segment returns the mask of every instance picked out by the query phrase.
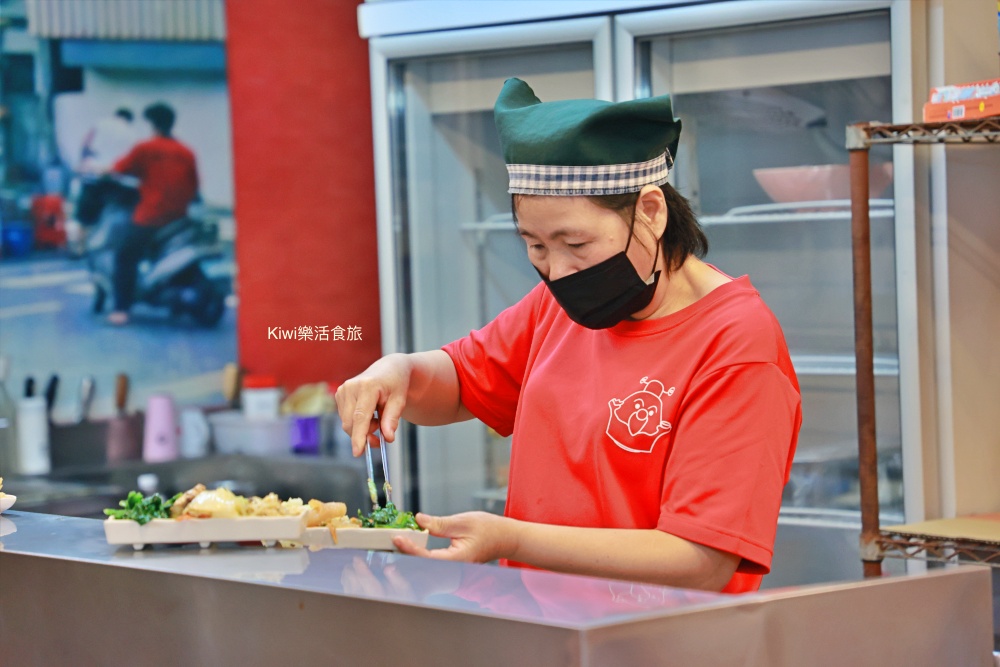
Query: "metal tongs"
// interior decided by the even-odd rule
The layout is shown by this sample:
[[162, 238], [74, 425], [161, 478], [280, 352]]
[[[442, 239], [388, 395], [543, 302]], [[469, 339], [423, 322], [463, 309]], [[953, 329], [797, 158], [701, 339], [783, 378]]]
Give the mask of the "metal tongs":
[[[379, 426], [377, 430], [379, 438], [380, 450], [384, 480], [383, 488], [385, 495], [387, 504], [392, 504], [390, 477], [385, 440], [382, 434], [378, 411], [375, 411], [374, 417]], [[366, 442], [365, 452], [368, 477], [367, 482], [367, 486], [374, 510], [379, 509], [378, 496], [374, 481], [375, 477], [372, 456], [370, 450], [370, 444]]]

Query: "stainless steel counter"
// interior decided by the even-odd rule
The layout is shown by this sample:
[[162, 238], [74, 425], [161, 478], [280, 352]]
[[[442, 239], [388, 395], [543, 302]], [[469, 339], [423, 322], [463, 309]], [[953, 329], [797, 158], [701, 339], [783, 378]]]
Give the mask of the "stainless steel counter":
[[158, 547], [139, 552], [107, 546], [99, 520], [9, 511], [0, 518], [0, 642], [4, 665], [210, 664], [215, 665], [675, 665], [951, 665], [992, 666], [990, 575], [985, 567], [954, 568], [920, 576], [778, 590], [742, 596], [728, 596], [623, 582], [347, 550], [270, 549], [231, 545], [203, 550], [197, 547]]

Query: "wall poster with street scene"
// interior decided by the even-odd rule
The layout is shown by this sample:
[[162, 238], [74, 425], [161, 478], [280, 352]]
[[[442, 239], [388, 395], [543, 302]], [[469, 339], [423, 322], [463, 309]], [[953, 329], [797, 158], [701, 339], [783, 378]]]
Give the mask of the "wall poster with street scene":
[[[0, 49], [3, 63], [0, 103], [0, 351], [10, 367], [4, 384], [13, 399], [57, 385], [48, 409], [55, 422], [104, 417], [115, 412], [114, 388], [120, 373], [129, 378], [128, 410], [143, 409], [150, 396], [168, 394], [181, 406], [222, 402], [222, 368], [236, 359], [235, 232], [232, 144], [225, 50], [224, 0], [101, 2], [94, 0], [0, 0]], [[80, 387], [93, 386], [93, 403], [80, 401]]]

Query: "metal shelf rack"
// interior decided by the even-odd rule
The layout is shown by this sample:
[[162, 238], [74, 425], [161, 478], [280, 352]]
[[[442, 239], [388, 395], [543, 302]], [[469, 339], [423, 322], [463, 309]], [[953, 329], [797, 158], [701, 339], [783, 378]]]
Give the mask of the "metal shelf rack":
[[1000, 144], [1000, 116], [981, 119], [930, 123], [917, 123], [893, 125], [873, 122], [853, 124], [847, 127], [847, 146], [850, 157], [852, 246], [854, 288], [855, 344], [858, 417], [859, 482], [862, 514], [861, 555], [865, 577], [881, 576], [881, 562], [885, 556], [947, 560], [965, 558], [1000, 567], [1000, 541], [947, 535], [937, 531], [911, 532], [903, 526], [881, 530], [879, 519], [873, 354], [869, 190], [869, 151], [871, 146], [889, 144]]
[[[961, 536], [922, 532], [915, 526], [901, 526], [897, 529], [892, 527], [881, 530], [878, 545], [883, 557], [914, 558], [940, 562], [970, 562], [984, 564], [1000, 568], [1000, 541], [984, 537]], [[924, 523], [932, 532], [938, 522], [930, 521]]]

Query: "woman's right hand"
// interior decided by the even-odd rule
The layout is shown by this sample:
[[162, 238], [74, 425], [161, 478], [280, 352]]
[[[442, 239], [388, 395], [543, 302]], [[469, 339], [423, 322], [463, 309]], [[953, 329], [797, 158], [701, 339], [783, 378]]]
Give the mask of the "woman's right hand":
[[[413, 366], [406, 354], [390, 354], [378, 360], [362, 373], [340, 385], [335, 395], [338, 411], [344, 430], [351, 436], [352, 450], [355, 456], [362, 454], [367, 442], [378, 447], [378, 439], [373, 436], [379, 427], [386, 441], [394, 441], [400, 417], [405, 406]], [[379, 418], [376, 422], [374, 417], [377, 410]]]

